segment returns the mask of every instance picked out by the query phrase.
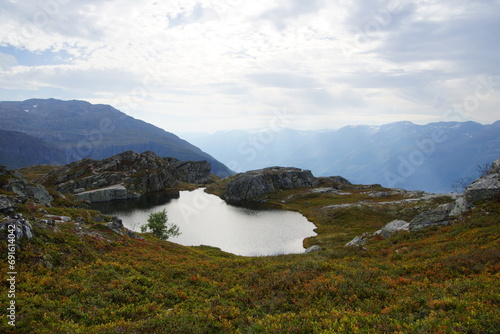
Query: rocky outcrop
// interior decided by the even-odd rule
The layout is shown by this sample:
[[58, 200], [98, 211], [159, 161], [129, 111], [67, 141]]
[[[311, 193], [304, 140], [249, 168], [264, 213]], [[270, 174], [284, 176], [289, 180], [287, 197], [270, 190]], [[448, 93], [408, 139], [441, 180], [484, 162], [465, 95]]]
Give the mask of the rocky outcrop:
[[484, 200], [490, 199], [500, 195], [500, 159], [498, 159], [493, 163], [489, 172], [485, 175], [475, 181], [467, 187], [464, 196], [465, 200], [469, 203], [474, 204]]
[[137, 239], [144, 240], [144, 239], [131, 230], [128, 229], [123, 226], [123, 224], [122, 220], [115, 216], [112, 216], [112, 221], [105, 224], [106, 228], [107, 227], [115, 233], [119, 235], [125, 235], [129, 237]]
[[303, 252], [305, 253], [312, 253], [322, 251], [322, 248], [320, 246], [316, 245], [312, 246], [308, 248]]
[[[404, 221], [397, 220], [390, 223], [385, 226], [380, 230], [372, 234], [368, 233], [356, 237], [345, 246], [363, 246], [372, 236], [379, 235], [386, 239], [395, 232], [401, 230], [413, 232], [434, 226], [442, 226], [452, 224], [462, 214], [473, 207], [481, 201], [494, 199], [500, 196], [500, 159], [497, 159], [492, 165], [489, 171], [468, 186], [463, 195], [451, 194], [449, 196], [453, 201], [449, 203], [439, 205], [433, 209], [420, 212], [408, 223]], [[442, 195], [432, 195], [436, 197]]]
[[259, 170], [252, 171], [236, 175], [226, 186], [226, 191], [222, 198], [228, 202], [247, 201], [257, 200], [262, 195], [276, 192], [276, 191], [302, 187], [313, 187], [318, 185], [318, 179], [314, 177], [310, 171], [296, 168], [276, 167], [272, 167]]
[[13, 213], [16, 208], [17, 207], [15, 199], [13, 197], [9, 196], [0, 195], [0, 213], [7, 214]]
[[374, 233], [380, 235], [385, 239], [390, 237], [395, 233], [401, 231], [409, 231], [410, 225], [411, 224], [403, 220], [394, 220], [387, 224], [380, 230]]
[[352, 240], [344, 245], [346, 246], [344, 247], [360, 247], [364, 245], [369, 239], [369, 238], [373, 236], [374, 235], [367, 233], [365, 233], [361, 236], [357, 236]]
[[132, 191], [127, 190], [124, 186], [120, 185], [116, 185], [108, 187], [94, 190], [79, 192], [81, 193], [76, 194], [77, 198], [88, 201], [93, 203], [110, 201], [114, 200], [118, 200], [135, 199], [140, 197], [140, 194]]
[[49, 206], [54, 199], [44, 187], [40, 185], [34, 184], [29, 183], [22, 175], [16, 172], [7, 170], [4, 166], [3, 168], [0, 168], [0, 175], [1, 179], [0, 186], [2, 189], [16, 194], [20, 201], [24, 197], [24, 201], [31, 198], [35, 202], [41, 204], [45, 206]]
[[433, 226], [447, 225], [451, 223], [452, 219], [450, 214], [455, 207], [455, 203], [446, 203], [448, 204], [443, 204], [432, 210], [422, 212], [418, 214], [412, 220], [409, 227], [410, 231], [417, 231], [428, 227]]
[[153, 152], [149, 151], [140, 154], [128, 151], [100, 161], [85, 159], [67, 165], [43, 177], [40, 182], [48, 186], [52, 186], [61, 193], [73, 193], [81, 199], [98, 202], [122, 199], [136, 198], [143, 194], [162, 190], [166, 188], [177, 187], [181, 182], [203, 184], [211, 182], [210, 165], [207, 161], [190, 162], [182, 161], [172, 158], [164, 158], [156, 156]]
[[23, 177], [16, 177], [18, 178], [11, 179], [8, 185], [4, 189], [15, 193], [19, 196], [30, 198], [36, 202], [45, 206], [50, 206], [50, 204], [54, 199], [44, 187], [39, 185], [33, 184], [28, 183]]
[[13, 245], [17, 245], [18, 242], [24, 238], [29, 240], [34, 236], [33, 232], [33, 228], [30, 222], [26, 220], [20, 215], [14, 215], [13, 218], [7, 221], [0, 221], [0, 231], [1, 239], [3, 240], [10, 239]]
[[345, 186], [350, 186], [353, 184], [352, 183], [343, 177], [339, 176], [331, 176], [327, 177], [319, 177], [318, 179], [321, 185], [324, 185], [330, 187], [334, 189], [341, 189]]
[[352, 240], [345, 245], [347, 247], [360, 247], [366, 244], [370, 238], [376, 236], [380, 236], [385, 239], [391, 237], [394, 233], [402, 231], [409, 231], [410, 223], [403, 220], [394, 220], [385, 225], [383, 228], [373, 233], [365, 233], [361, 236], [357, 236]]

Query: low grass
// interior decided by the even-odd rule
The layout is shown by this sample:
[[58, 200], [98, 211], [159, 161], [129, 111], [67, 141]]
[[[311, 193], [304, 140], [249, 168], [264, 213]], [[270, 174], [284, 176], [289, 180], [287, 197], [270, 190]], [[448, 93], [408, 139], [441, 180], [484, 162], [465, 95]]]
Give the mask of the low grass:
[[18, 172], [24, 177], [27, 181], [32, 182], [56, 170], [57, 169], [61, 168], [61, 165], [37, 165], [33, 166], [30, 166], [21, 168], [16, 170]]
[[[317, 225], [318, 236], [309, 240], [309, 244], [320, 244], [324, 250], [316, 253], [260, 257], [239, 257], [209, 246], [185, 247], [144, 234], [140, 240], [114, 234], [103, 225], [93, 222], [93, 211], [86, 214], [78, 209], [59, 209], [61, 214], [83, 217], [87, 223], [83, 231], [73, 222], [57, 224], [55, 228], [33, 222], [36, 237], [29, 242], [23, 240], [16, 255], [16, 328], [8, 326], [5, 310], [0, 317], [0, 332], [7, 333], [460, 333], [496, 333], [500, 325], [500, 200], [485, 202], [466, 214], [454, 225], [411, 233], [400, 233], [386, 240], [371, 240], [363, 249], [343, 247], [344, 243], [363, 232], [372, 232], [394, 218], [408, 219], [419, 210], [439, 204], [431, 201], [423, 203], [377, 204], [381, 199], [368, 197], [364, 189], [344, 189], [352, 195], [344, 195], [293, 190], [270, 195], [268, 200], [291, 210], [299, 210]], [[336, 210], [323, 208], [328, 205], [365, 200], [364, 205]], [[7, 293], [0, 293], [2, 306], [9, 302]], [[0, 252], [7, 255], [7, 243], [1, 242]], [[7, 268], [6, 257], [2, 257], [2, 267]]]

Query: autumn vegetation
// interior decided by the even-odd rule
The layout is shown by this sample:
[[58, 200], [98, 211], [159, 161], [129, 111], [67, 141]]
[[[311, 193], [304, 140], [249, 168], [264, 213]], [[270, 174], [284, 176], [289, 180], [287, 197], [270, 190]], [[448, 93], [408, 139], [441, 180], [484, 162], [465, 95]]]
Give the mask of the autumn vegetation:
[[[305, 194], [296, 189], [273, 194], [268, 200], [288, 209], [299, 210], [316, 224], [318, 236], [307, 240], [306, 246], [318, 244], [324, 249], [320, 252], [262, 257], [240, 257], [209, 246], [187, 247], [159, 239], [150, 233], [140, 234], [143, 239], [116, 234], [95, 218], [101, 215], [93, 210], [64, 207], [42, 208], [32, 204], [20, 205], [20, 211], [26, 217], [39, 217], [43, 209], [52, 214], [70, 216], [74, 221], [57, 223], [55, 227], [33, 222], [35, 238], [19, 244], [17, 299], [18, 305], [16, 328], [9, 326], [4, 312], [0, 312], [0, 333], [316, 333], [497, 333], [500, 326], [500, 198], [480, 204], [449, 226], [431, 228], [412, 233], [402, 232], [387, 239], [374, 238], [363, 248], [343, 247], [347, 241], [364, 232], [373, 232], [392, 219], [413, 217], [418, 209], [414, 205], [349, 207], [332, 213], [321, 209], [326, 204], [351, 203], [363, 200], [363, 192], [353, 190], [351, 195], [338, 198], [323, 194]], [[1, 305], [8, 305], [7, 295], [3, 292], [0, 296]], [[6, 243], [1, 241], [0, 254], [7, 254]], [[6, 273], [5, 255], [1, 263]]]

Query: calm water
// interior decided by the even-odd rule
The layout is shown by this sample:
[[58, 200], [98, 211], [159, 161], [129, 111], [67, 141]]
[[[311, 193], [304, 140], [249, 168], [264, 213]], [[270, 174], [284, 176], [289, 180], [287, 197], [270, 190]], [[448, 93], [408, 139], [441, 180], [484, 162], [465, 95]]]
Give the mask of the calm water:
[[146, 223], [150, 213], [166, 209], [168, 217], [168, 222], [178, 225], [182, 234], [169, 240], [186, 246], [207, 245], [220, 248], [224, 251], [245, 256], [260, 256], [280, 254], [299, 253], [304, 251], [303, 240], [308, 237], [316, 235], [313, 230], [315, 226], [299, 213], [284, 210], [254, 209], [232, 206], [227, 204], [219, 197], [205, 193], [203, 189], [199, 189], [192, 191], [182, 191], [177, 199], [167, 195], [158, 194], [133, 202], [129, 201], [96, 205], [95, 208], [109, 214], [115, 215], [122, 219], [124, 226], [135, 231], [140, 231], [140, 226]]

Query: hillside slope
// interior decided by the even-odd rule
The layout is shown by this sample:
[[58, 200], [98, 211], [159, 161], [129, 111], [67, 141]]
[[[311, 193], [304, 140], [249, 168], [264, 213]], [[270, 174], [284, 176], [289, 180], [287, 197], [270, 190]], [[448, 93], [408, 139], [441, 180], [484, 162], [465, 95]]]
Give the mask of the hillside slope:
[[47, 143], [40, 139], [21, 132], [16, 131], [0, 130], [0, 163], [6, 166], [10, 169], [14, 169], [37, 164], [53, 164], [60, 163], [65, 160], [65, 155], [63, 151], [53, 145]]
[[40, 139], [64, 152], [64, 161], [56, 161], [63, 164], [87, 158], [99, 160], [129, 150], [137, 152], [152, 151], [160, 156], [195, 161], [206, 160], [212, 165], [212, 172], [220, 176], [230, 175], [229, 169], [211, 156], [193, 145], [175, 135], [153, 125], [129, 116], [109, 105], [96, 105], [83, 101], [64, 101], [52, 99], [31, 99], [20, 102], [0, 102], [0, 129], [15, 131], [21, 132]]
[[[11, 217], [0, 215], [0, 252], [14, 254], [16, 264], [9, 264], [7, 255], [0, 262], [6, 273], [15, 269], [14, 284], [11, 275], [0, 298], [2, 305], [14, 305], [10, 311], [1, 313], [0, 332], [6, 333], [264, 333], [496, 333], [500, 325], [499, 297], [500, 247], [500, 169], [470, 187], [495, 190], [481, 200], [445, 226], [439, 225], [413, 232], [398, 232], [387, 238], [373, 237], [362, 247], [344, 247], [345, 242], [362, 232], [372, 232], [393, 219], [410, 219], [424, 210], [448, 203], [452, 196], [413, 198], [419, 194], [380, 188], [322, 183], [315, 188], [298, 188], [274, 192], [268, 199], [287, 208], [301, 211], [318, 226], [317, 235], [312, 241], [324, 249], [313, 253], [262, 257], [240, 257], [207, 246], [187, 247], [157, 239], [149, 234], [135, 234], [125, 230], [117, 220], [94, 211], [69, 207], [45, 207], [32, 202], [16, 203], [0, 191], [0, 212], [8, 207]], [[18, 247], [10, 247], [6, 237], [16, 224], [15, 236]]]

